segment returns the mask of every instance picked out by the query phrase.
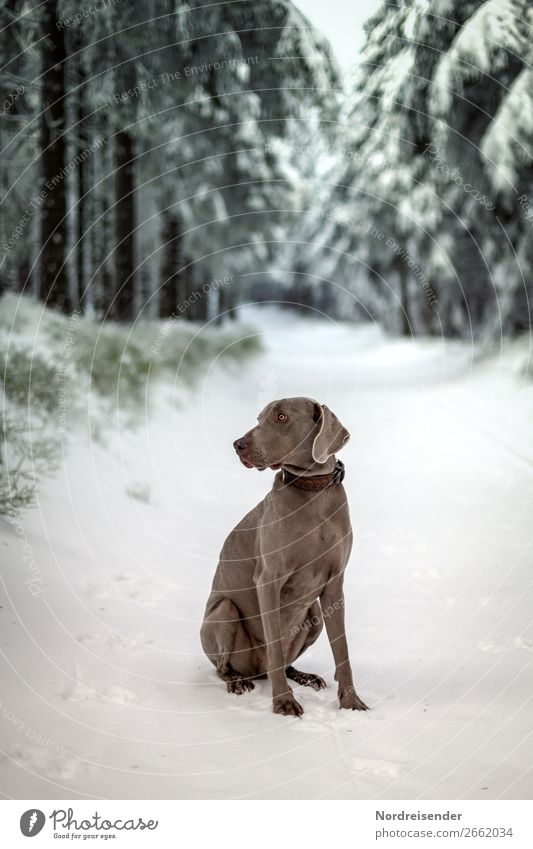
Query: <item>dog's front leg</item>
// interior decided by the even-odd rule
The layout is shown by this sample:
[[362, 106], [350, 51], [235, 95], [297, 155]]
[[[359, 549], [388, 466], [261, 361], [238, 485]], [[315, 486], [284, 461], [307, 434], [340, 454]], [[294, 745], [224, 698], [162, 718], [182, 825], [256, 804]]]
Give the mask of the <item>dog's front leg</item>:
[[335, 664], [335, 679], [338, 683], [339, 708], [358, 710], [367, 710], [367, 707], [357, 694], [354, 686], [345, 629], [343, 576], [339, 575], [328, 582], [320, 598], [321, 609], [333, 655]]
[[273, 712], [285, 715], [291, 715], [299, 717], [303, 714], [303, 708], [296, 700], [288, 683], [285, 671], [286, 665], [281, 630], [280, 603], [281, 583], [280, 579], [276, 579], [269, 570], [263, 569], [256, 578], [256, 583], [264, 635], [268, 677], [272, 686], [273, 704]]

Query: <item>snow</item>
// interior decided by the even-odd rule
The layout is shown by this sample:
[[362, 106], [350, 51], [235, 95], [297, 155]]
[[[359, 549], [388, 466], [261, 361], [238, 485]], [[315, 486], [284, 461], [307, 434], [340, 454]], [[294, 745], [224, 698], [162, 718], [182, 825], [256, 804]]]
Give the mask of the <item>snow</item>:
[[401, 102], [400, 94], [403, 87], [408, 83], [410, 79], [415, 73], [415, 69], [414, 64], [415, 56], [413, 48], [409, 46], [400, 51], [388, 61], [383, 73], [382, 90], [383, 90], [381, 108], [385, 111], [389, 111], [393, 109]]
[[[264, 308], [246, 311], [264, 338], [265, 353], [245, 364], [213, 362], [194, 389], [162, 382], [141, 427], [111, 431], [89, 442], [79, 433], [66, 448], [62, 473], [43, 484], [38, 509], [21, 514], [18, 526], [0, 521], [0, 543], [3, 554], [0, 624], [3, 684], [0, 708], [0, 779], [4, 795], [21, 798], [530, 798], [533, 785], [531, 748], [533, 633], [531, 622], [531, 516], [533, 505], [532, 384], [521, 380], [514, 366], [528, 355], [525, 346], [479, 359], [467, 343], [387, 340], [376, 327], [308, 321]], [[198, 633], [219, 550], [226, 533], [270, 487], [271, 473], [246, 472], [233, 456], [232, 441], [252, 425], [260, 408], [273, 398], [305, 393], [329, 404], [353, 435], [342, 454], [356, 542], [346, 577], [347, 625], [357, 688], [372, 709], [367, 715], [337, 710], [331, 653], [325, 635], [301, 660], [301, 667], [326, 677], [328, 688], [320, 692], [297, 689], [306, 712], [301, 721], [271, 714], [269, 686], [262, 680], [247, 696], [229, 696], [201, 651]]]

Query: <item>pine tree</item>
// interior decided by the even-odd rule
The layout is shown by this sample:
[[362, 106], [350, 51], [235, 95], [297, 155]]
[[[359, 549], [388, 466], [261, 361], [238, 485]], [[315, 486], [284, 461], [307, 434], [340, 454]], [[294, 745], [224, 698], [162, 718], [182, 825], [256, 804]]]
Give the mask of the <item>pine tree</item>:
[[[328, 200], [314, 217], [315, 233], [325, 235], [328, 244], [321, 252], [321, 267], [355, 294], [364, 306], [390, 326], [390, 312], [402, 315], [402, 332], [480, 333], [504, 313], [513, 327], [525, 326], [527, 289], [512, 254], [527, 258], [522, 234], [525, 214], [517, 215], [508, 190], [510, 178], [515, 179], [524, 199], [531, 184], [530, 146], [533, 111], [526, 93], [528, 85], [528, 54], [531, 42], [531, 8], [521, 0], [466, 0], [436, 0], [423, 4], [411, 1], [403, 3], [382, 3], [366, 27], [367, 36], [350, 106], [346, 107], [348, 128], [338, 134], [339, 146], [347, 145], [353, 159], [337, 157], [328, 179], [332, 186]], [[356, 276], [357, 262], [367, 269]]]

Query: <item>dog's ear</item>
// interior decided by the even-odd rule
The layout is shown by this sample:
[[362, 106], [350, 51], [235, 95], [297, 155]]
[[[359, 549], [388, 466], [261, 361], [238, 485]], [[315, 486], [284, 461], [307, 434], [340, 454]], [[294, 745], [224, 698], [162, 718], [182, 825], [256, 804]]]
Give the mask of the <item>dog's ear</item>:
[[320, 405], [316, 402], [315, 407], [315, 420], [318, 424], [318, 433], [313, 442], [312, 451], [313, 460], [321, 465], [326, 462], [328, 458], [340, 450], [350, 438], [350, 434], [326, 405]]

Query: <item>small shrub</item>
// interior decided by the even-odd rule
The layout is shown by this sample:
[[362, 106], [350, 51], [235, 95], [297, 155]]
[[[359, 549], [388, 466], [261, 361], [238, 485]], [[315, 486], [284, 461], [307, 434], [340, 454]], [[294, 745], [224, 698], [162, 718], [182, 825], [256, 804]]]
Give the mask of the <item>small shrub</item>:
[[3, 381], [3, 387], [6, 398], [15, 405], [22, 407], [34, 408], [50, 413], [56, 412], [58, 403], [57, 380], [58, 375], [56, 367], [48, 363], [38, 352], [34, 352], [28, 349], [15, 348], [11, 346], [8, 351], [0, 351], [0, 365]]
[[47, 435], [45, 427], [41, 420], [34, 421], [31, 430], [20, 412], [13, 412], [3, 409], [0, 421], [0, 514], [9, 514], [18, 509], [29, 506], [33, 503], [38, 481], [42, 476], [56, 470], [61, 454], [58, 437]]

